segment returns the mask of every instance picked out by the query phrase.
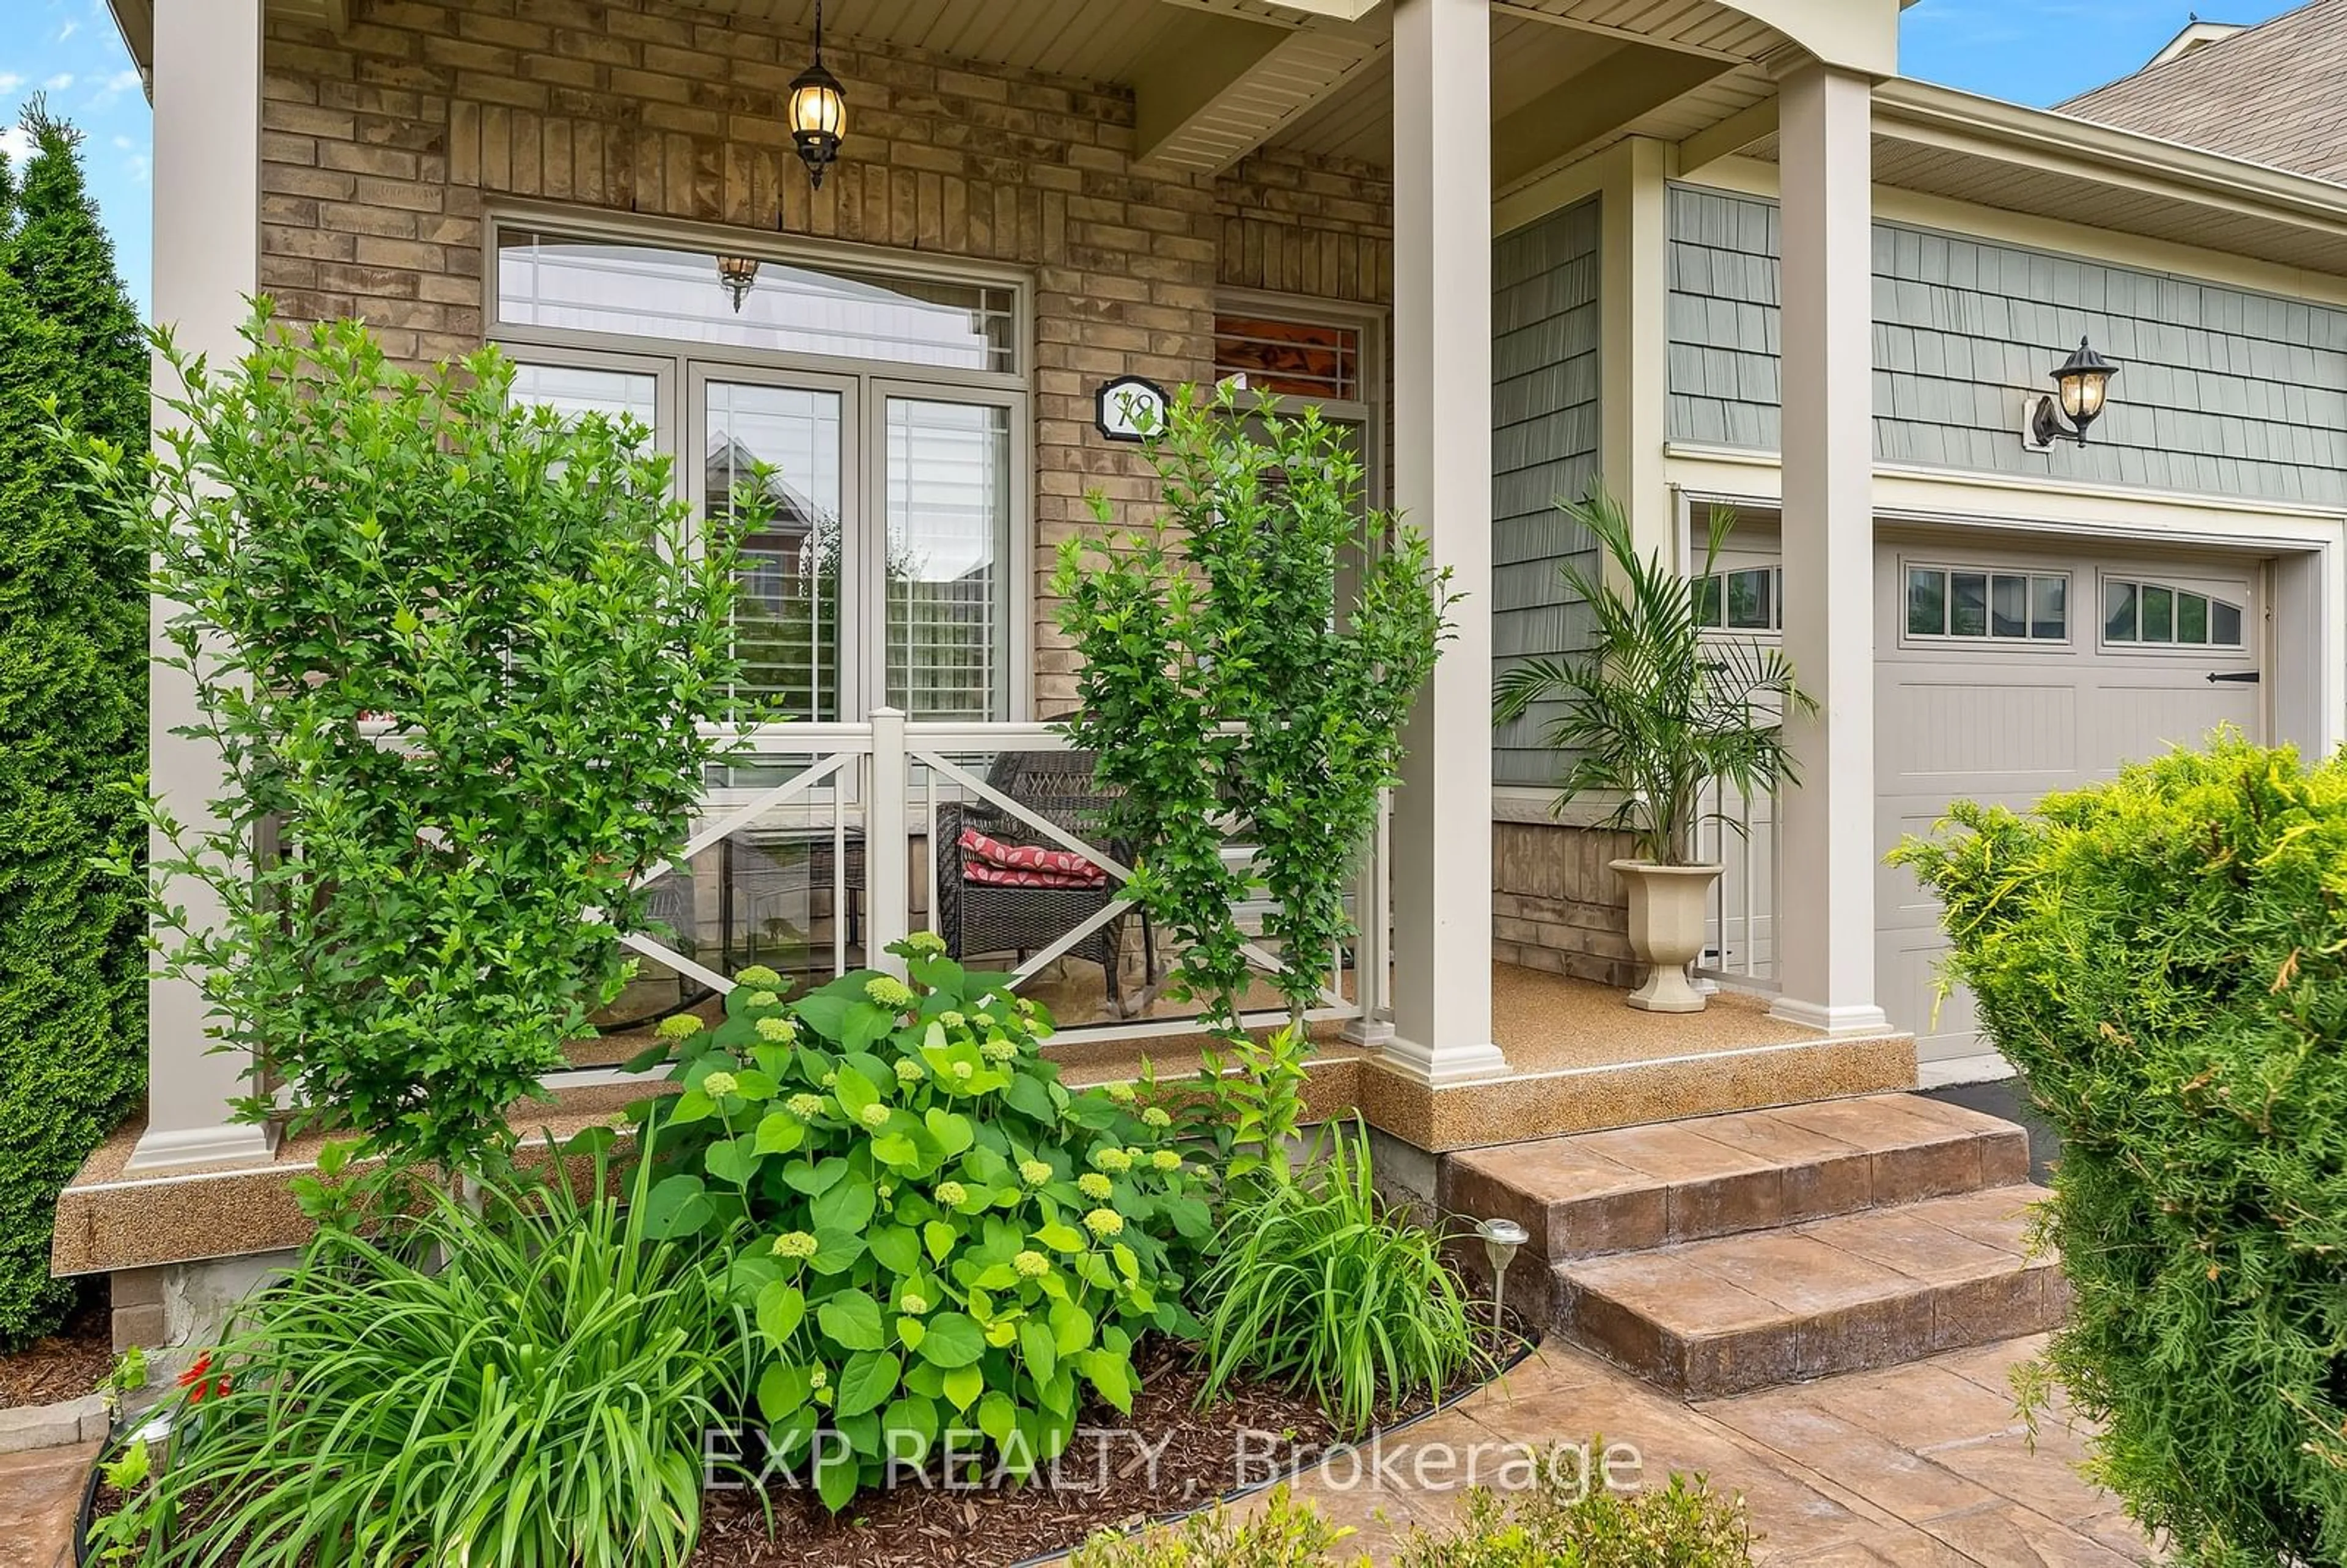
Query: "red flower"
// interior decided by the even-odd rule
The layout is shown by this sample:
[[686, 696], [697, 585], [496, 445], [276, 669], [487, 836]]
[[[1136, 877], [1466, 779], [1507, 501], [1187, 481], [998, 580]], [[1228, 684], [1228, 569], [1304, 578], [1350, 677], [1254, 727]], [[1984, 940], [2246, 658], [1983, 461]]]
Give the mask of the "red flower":
[[189, 1400], [190, 1405], [200, 1404], [209, 1397], [225, 1398], [230, 1393], [231, 1378], [226, 1373], [215, 1379], [209, 1377], [212, 1358], [211, 1353], [208, 1351], [200, 1356], [177, 1379], [178, 1386], [190, 1390]]

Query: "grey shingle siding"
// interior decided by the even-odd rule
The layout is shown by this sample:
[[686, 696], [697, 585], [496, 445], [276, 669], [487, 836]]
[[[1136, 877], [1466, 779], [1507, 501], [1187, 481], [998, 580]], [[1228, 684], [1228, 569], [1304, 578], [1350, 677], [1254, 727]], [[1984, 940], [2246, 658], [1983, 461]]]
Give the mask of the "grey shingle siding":
[[[1556, 575], [1561, 562], [1591, 556], [1591, 540], [1553, 507], [1556, 497], [1580, 497], [1596, 470], [1600, 441], [1598, 364], [1599, 326], [1599, 206], [1592, 200], [1498, 239], [1493, 254], [1493, 533], [1492, 610], [1496, 673], [1527, 656], [1566, 651], [1582, 645], [1587, 630], [1578, 604], [1568, 604]], [[1536, 712], [1494, 734], [1494, 778], [1501, 784], [1550, 785], [1557, 777], [1555, 755], [1539, 743], [1543, 714]]]
[[[1881, 222], [1873, 231], [1875, 449], [1884, 461], [2284, 501], [2347, 502], [2347, 312], [2157, 273]], [[1766, 200], [1677, 186], [1670, 192], [1669, 428], [1673, 438], [1770, 450], [1779, 446], [1776, 204]], [[2083, 334], [2122, 369], [2086, 448], [2062, 443], [2047, 455], [2025, 451], [2019, 438], [2023, 388], [2046, 390], [2048, 372]]]

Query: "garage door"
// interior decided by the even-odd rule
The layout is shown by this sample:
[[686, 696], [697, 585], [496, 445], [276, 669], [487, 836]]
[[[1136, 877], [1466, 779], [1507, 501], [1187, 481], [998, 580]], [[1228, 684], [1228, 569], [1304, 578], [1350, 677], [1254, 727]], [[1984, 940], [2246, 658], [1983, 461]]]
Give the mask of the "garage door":
[[[1877, 840], [1885, 853], [1906, 834], [1928, 832], [1952, 800], [1963, 798], [2024, 808], [2048, 793], [2113, 776], [2121, 763], [2200, 740], [2224, 723], [2261, 738], [2264, 727], [2258, 676], [2264, 641], [2260, 565], [2221, 558], [2083, 551], [2074, 546], [1988, 548], [1919, 536], [1877, 548]], [[1895, 1026], [1914, 1031], [1925, 1061], [1980, 1051], [1971, 999], [1960, 990], [1942, 998], [1938, 963], [1945, 949], [1935, 902], [1903, 868], [1878, 869], [1878, 995]]]

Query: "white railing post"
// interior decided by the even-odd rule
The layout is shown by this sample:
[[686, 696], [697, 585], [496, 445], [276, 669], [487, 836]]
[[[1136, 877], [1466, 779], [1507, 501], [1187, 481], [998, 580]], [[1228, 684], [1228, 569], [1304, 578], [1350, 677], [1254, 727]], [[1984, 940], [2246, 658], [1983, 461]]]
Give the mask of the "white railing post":
[[1355, 1016], [1346, 1023], [1341, 1037], [1353, 1043], [1382, 1048], [1393, 1036], [1388, 985], [1390, 909], [1389, 876], [1392, 792], [1381, 792], [1376, 818], [1356, 894], [1355, 979]]
[[907, 716], [903, 711], [883, 706], [870, 712], [872, 746], [865, 805], [866, 880], [868, 905], [866, 926], [866, 967], [902, 975], [906, 967], [902, 959], [884, 950], [909, 934]]
[[1757, 855], [1753, 838], [1753, 799], [1747, 793], [1739, 790], [1739, 801], [1741, 876], [1740, 881], [1743, 973], [1749, 979], [1758, 974]]

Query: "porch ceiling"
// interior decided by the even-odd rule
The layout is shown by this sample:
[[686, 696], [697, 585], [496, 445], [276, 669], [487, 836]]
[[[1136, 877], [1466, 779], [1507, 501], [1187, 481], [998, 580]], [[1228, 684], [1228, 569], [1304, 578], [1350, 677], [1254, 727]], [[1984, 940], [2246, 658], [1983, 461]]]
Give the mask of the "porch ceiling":
[[[1191, 8], [1157, 0], [830, 0], [825, 22], [835, 36], [865, 44], [924, 50], [982, 63], [1095, 81], [1130, 82], [1139, 66], [1164, 47]], [[769, 19], [788, 28], [812, 30], [815, 0], [696, 0], [707, 10]], [[1304, 20], [1296, 11], [1261, 0], [1230, 0], [1211, 8], [1229, 16], [1286, 29]]]
[[[1735, 62], [1706, 51], [1661, 46], [1515, 5], [1494, 6], [1492, 77], [1495, 189], [1501, 194], [1546, 170], [1635, 135], [1677, 142], [1774, 96], [1777, 85], [1758, 64]], [[1382, 58], [1271, 137], [1272, 144], [1314, 156], [1341, 157], [1386, 167], [1391, 157], [1391, 64]], [[1758, 36], [1780, 45], [1778, 36], [1762, 27]]]
[[[984, 64], [1131, 86], [1135, 91], [1141, 162], [1210, 173], [1227, 168], [1286, 124], [1365, 72], [1390, 46], [1389, 10], [1376, 0], [862, 0], [852, 5], [834, 4], [828, 19], [835, 36], [885, 47], [919, 49]], [[766, 18], [802, 31], [814, 26], [815, 0], [699, 0], [709, 10]]]
[[[840, 0], [825, 19], [835, 38], [1134, 88], [1142, 161], [1211, 174], [1269, 141], [1305, 153], [1389, 165], [1392, 138], [1389, 0]], [[1680, 140], [1768, 97], [1773, 89], [1758, 62], [1789, 46], [1783, 32], [1717, 0], [1492, 0], [1495, 168], [1501, 190], [1631, 134]], [[272, 15], [337, 31], [364, 18], [371, 0], [266, 0]], [[704, 10], [812, 30], [815, 0], [693, 0]], [[108, 0], [135, 59], [151, 67], [153, 0]], [[1747, 0], [1756, 5], [1879, 6], [1879, 0]]]

